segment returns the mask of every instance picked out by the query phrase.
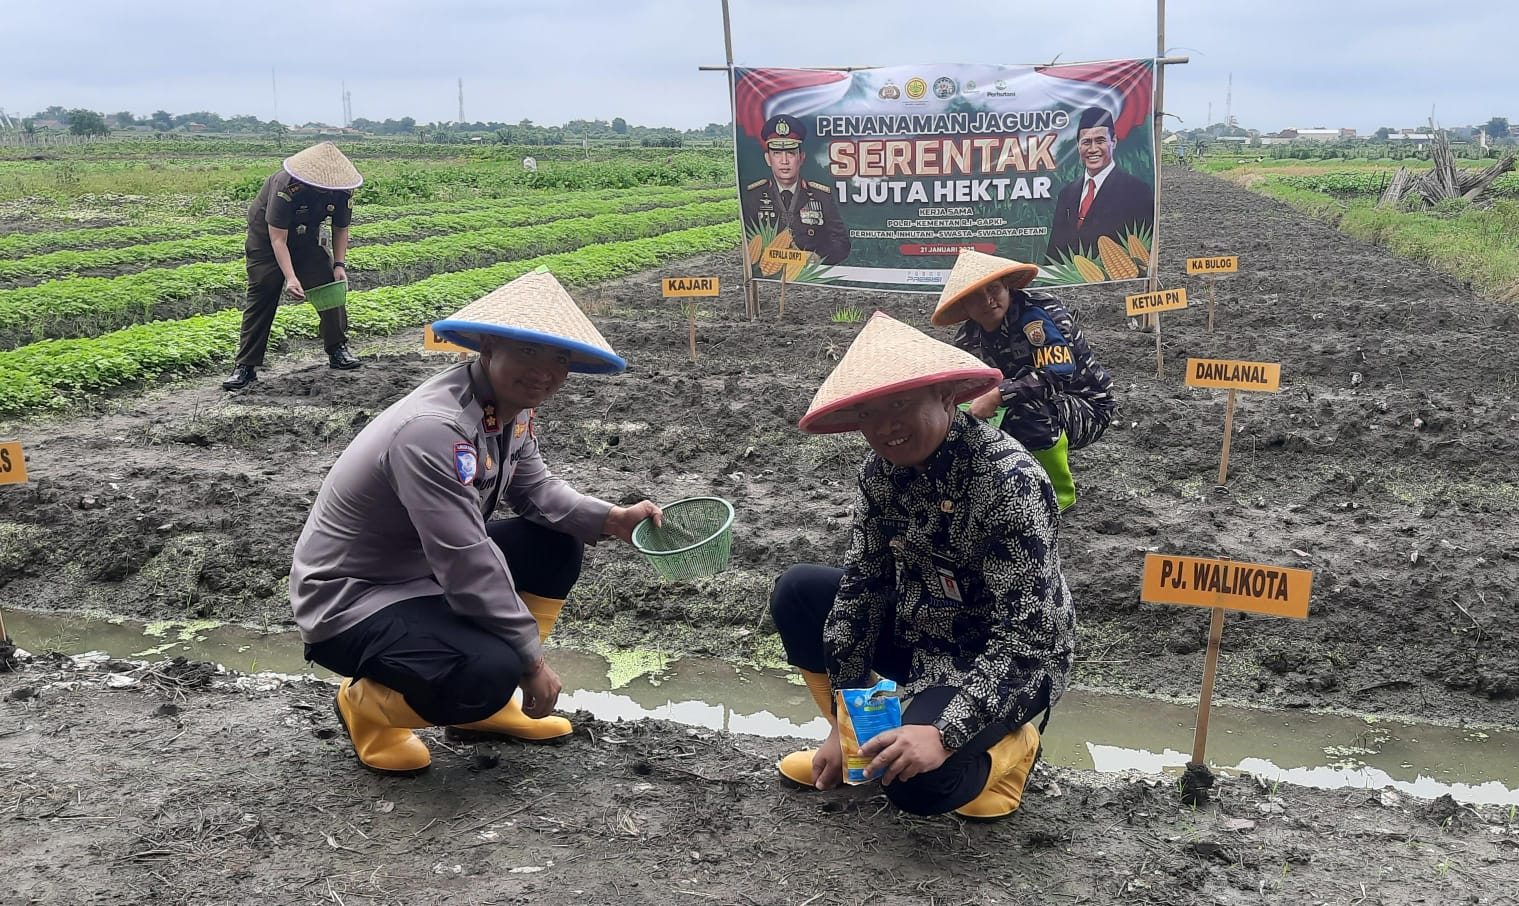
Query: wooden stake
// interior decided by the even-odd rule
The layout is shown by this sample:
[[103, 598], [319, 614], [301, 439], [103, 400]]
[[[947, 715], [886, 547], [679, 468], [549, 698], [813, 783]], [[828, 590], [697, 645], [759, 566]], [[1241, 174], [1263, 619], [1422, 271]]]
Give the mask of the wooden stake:
[[1210, 293], [1208, 313], [1207, 332], [1211, 334], [1214, 329], [1215, 288], [1215, 278], [1209, 275], [1208, 280]]
[[696, 344], [696, 303], [694, 299], [688, 304], [689, 320], [689, 338], [691, 359], [694, 364], [698, 359]]
[[3, 614], [0, 614], [0, 641], [8, 640], [8, 635], [6, 633], [3, 620]]
[[1162, 342], [1161, 321], [1159, 313], [1154, 313], [1153, 320], [1156, 345], [1157, 371], [1157, 378], [1161, 378], [1164, 376], [1163, 369], [1163, 357]]
[[1222, 485], [1226, 484], [1232, 437], [1232, 424], [1236, 401], [1236, 389], [1231, 387], [1228, 391], [1226, 407], [1226, 414], [1220, 467], [1217, 484]]
[[789, 269], [789, 265], [782, 268], [781, 277], [778, 316], [778, 320], [784, 319], [784, 309], [787, 281], [787, 276]]
[[1211, 698], [1213, 689], [1224, 619], [1224, 608], [1213, 608], [1212, 612], [1199, 707], [1191, 762], [1195, 764], [1204, 764], [1206, 738], [1210, 715]]

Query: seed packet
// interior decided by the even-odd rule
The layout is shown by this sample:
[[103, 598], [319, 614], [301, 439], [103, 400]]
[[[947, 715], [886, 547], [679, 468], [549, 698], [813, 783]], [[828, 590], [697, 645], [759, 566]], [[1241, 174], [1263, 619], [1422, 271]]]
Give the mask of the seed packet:
[[844, 777], [846, 783], [853, 785], [863, 784], [874, 778], [866, 777], [866, 771], [872, 759], [859, 755], [860, 748], [873, 737], [887, 730], [901, 727], [901, 706], [896, 683], [888, 679], [884, 679], [870, 688], [844, 689], [836, 691], [837, 718], [845, 764]]

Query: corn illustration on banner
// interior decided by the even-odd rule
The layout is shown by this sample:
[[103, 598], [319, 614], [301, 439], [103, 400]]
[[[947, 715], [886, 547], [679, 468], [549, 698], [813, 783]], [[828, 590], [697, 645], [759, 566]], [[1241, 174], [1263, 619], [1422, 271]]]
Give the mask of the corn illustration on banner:
[[862, 289], [938, 293], [962, 247], [1040, 265], [1034, 285], [1071, 285], [1146, 278], [1154, 232], [1154, 61], [1146, 59], [1038, 66], [951, 64], [894, 66], [853, 72], [740, 67], [735, 71], [736, 155], [748, 261], [754, 278]]

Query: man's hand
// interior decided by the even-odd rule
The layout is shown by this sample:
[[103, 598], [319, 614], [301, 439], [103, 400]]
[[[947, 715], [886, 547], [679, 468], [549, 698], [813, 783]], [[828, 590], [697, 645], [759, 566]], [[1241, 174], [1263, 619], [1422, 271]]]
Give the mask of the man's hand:
[[333, 269], [333, 277], [335, 282], [347, 282], [347, 278], [346, 267], [343, 265], [335, 265]]
[[556, 673], [541, 659], [521, 678], [520, 685], [523, 695], [522, 711], [530, 718], [539, 719], [549, 716], [557, 703], [558, 697], [562, 689], [562, 683]]
[[629, 507], [614, 506], [609, 513], [602, 530], [602, 534], [613, 536], [630, 543], [634, 528], [645, 519], [652, 517], [657, 527], [662, 525], [662, 510], [648, 499]]
[[298, 279], [292, 277], [287, 280], [286, 289], [287, 293], [294, 299], [301, 301], [306, 300], [306, 295], [302, 286]]
[[844, 761], [839, 731], [836, 726], [815, 755], [813, 761], [814, 786], [820, 790], [828, 790], [836, 787], [842, 782]]
[[971, 403], [969, 409], [970, 414], [982, 419], [991, 418], [1002, 404], [1002, 397], [999, 389], [994, 389], [974, 399]]
[[930, 725], [912, 724], [886, 731], [872, 738], [861, 749], [862, 755], [873, 759], [866, 770], [867, 777], [881, 776], [883, 786], [899, 780], [909, 780], [916, 775], [939, 768], [953, 752], [943, 747], [940, 731]]

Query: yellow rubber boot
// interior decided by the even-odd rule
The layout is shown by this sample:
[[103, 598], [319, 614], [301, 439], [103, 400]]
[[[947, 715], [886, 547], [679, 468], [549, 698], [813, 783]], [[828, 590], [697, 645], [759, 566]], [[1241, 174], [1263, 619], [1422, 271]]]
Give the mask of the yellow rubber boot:
[[1039, 750], [1039, 733], [1031, 723], [1025, 723], [1017, 731], [1002, 738], [988, 750], [992, 763], [986, 784], [981, 794], [965, 805], [955, 810], [959, 815], [976, 820], [993, 820], [1008, 816], [1019, 808], [1024, 790]]
[[[564, 717], [553, 716], [537, 719], [527, 716], [519, 706], [520, 692], [507, 705], [493, 715], [483, 720], [448, 728], [445, 735], [452, 741], [471, 742], [505, 739], [535, 742], [544, 742], [564, 739], [573, 733], [572, 724]], [[565, 603], [564, 599], [551, 599], [528, 593], [518, 592], [537, 622], [541, 641], [545, 641], [552, 630]]]
[[1068, 459], [1069, 443], [1067, 435], [1063, 431], [1056, 444], [1048, 449], [1029, 451], [1045, 470], [1055, 490], [1060, 511], [1064, 511], [1076, 501], [1076, 490]]
[[398, 692], [371, 680], [344, 679], [337, 694], [335, 705], [340, 721], [349, 735], [358, 758], [365, 767], [380, 773], [410, 775], [427, 768], [431, 762], [429, 747], [410, 730], [434, 725], [415, 713]]
[[[783, 777], [796, 783], [809, 787], [814, 786], [813, 761], [818, 749], [809, 749], [788, 754], [777, 763], [777, 767]], [[800, 672], [823, 717], [833, 724], [832, 691], [828, 674], [802, 670]]]

